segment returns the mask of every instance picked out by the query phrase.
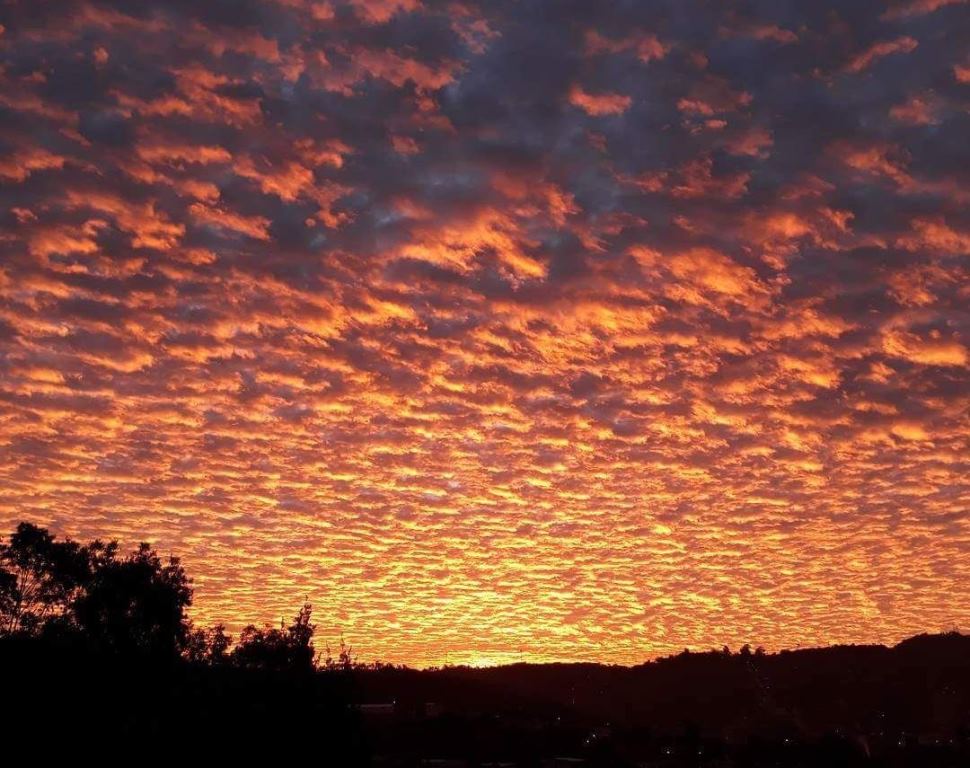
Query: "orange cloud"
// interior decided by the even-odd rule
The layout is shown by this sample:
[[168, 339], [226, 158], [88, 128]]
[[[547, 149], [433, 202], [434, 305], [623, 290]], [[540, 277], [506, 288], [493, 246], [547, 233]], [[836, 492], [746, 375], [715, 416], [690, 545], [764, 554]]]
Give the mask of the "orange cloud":
[[967, 348], [958, 342], [935, 337], [923, 338], [903, 330], [892, 330], [883, 335], [882, 349], [889, 354], [924, 365], [955, 366], [966, 366], [968, 359]]
[[362, 19], [370, 23], [385, 23], [398, 13], [408, 13], [413, 12], [421, 8], [421, 0], [350, 0], [350, 4]]
[[758, 282], [753, 271], [749, 268], [740, 266], [724, 254], [709, 248], [695, 248], [673, 255], [666, 265], [676, 277], [689, 280], [704, 288], [718, 293], [736, 296], [759, 292]]
[[945, 7], [954, 5], [965, 4], [968, 0], [903, 0], [895, 3], [883, 13], [882, 18], [888, 20], [904, 19], [928, 14]]
[[776, 24], [747, 24], [735, 29], [730, 29], [725, 32], [730, 36], [741, 36], [763, 41], [767, 40], [782, 44], [790, 44], [796, 42], [798, 38], [797, 34]]
[[66, 202], [70, 209], [89, 209], [113, 218], [118, 227], [131, 234], [131, 245], [136, 248], [146, 248], [165, 249], [177, 245], [186, 228], [180, 223], [170, 221], [166, 215], [158, 210], [155, 202], [133, 203], [109, 192], [93, 191], [89, 190], [84, 192], [67, 190]]
[[42, 148], [31, 148], [7, 158], [0, 158], [0, 177], [19, 182], [26, 180], [32, 173], [39, 171], [64, 168], [65, 158], [50, 152]]
[[910, 223], [912, 232], [897, 239], [897, 246], [912, 251], [920, 251], [926, 249], [948, 253], [966, 255], [970, 254], [970, 232], [957, 230], [949, 226], [943, 217], [927, 217], [914, 219]]
[[[586, 659], [634, 664], [657, 654], [747, 642], [772, 649], [818, 643], [892, 642], [915, 631], [970, 622], [966, 457], [970, 284], [963, 125], [967, 71], [953, 3], [906, 1], [852, 10], [833, 0], [737, 10], [688, 1], [675, 20], [652, 3], [544, 6], [511, 15], [493, 2], [251, 0], [230, 20], [204, 3], [173, 3], [133, 15], [69, 0], [21, 15], [2, 34], [17, 64], [0, 69], [0, 182], [6, 203], [0, 242], [0, 533], [29, 518], [73, 537], [148, 541], [183, 558], [196, 587], [192, 621], [239, 626], [278, 618], [306, 596], [314, 603], [321, 640], [344, 636], [367, 657], [407, 663]], [[910, 51], [902, 81], [880, 60]]]
[[270, 240], [268, 228], [270, 223], [267, 218], [260, 216], [245, 216], [231, 210], [201, 203], [193, 203], [189, 209], [192, 218], [199, 223], [225, 231], [244, 235], [259, 240]]
[[611, 39], [602, 35], [594, 29], [586, 31], [585, 40], [585, 51], [587, 55], [592, 56], [604, 54], [615, 54], [632, 51], [641, 62], [664, 59], [669, 49], [652, 33], [637, 33], [621, 39]]
[[874, 62], [887, 56], [899, 53], [910, 53], [918, 47], [918, 43], [913, 37], [903, 36], [894, 39], [875, 43], [852, 58], [844, 69], [851, 73], [859, 73], [871, 66]]
[[581, 86], [574, 84], [570, 89], [568, 97], [569, 103], [581, 109], [591, 116], [613, 116], [623, 114], [630, 107], [632, 100], [629, 96], [615, 93], [600, 93], [596, 94], [585, 91]]
[[901, 122], [917, 125], [931, 125], [939, 122], [938, 112], [939, 106], [931, 97], [916, 95], [910, 98], [905, 102], [891, 107], [890, 116]]
[[159, 141], [151, 141], [151, 142], [139, 145], [136, 150], [139, 157], [149, 163], [199, 163], [203, 165], [213, 163], [225, 163], [231, 161], [231, 154], [220, 146], [189, 145]]

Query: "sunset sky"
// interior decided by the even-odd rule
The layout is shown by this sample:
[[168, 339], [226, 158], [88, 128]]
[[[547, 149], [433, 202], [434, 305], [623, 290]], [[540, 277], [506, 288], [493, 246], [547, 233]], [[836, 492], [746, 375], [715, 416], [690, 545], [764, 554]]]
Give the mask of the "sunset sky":
[[195, 622], [271, 623], [312, 601], [321, 640], [346, 638], [362, 656], [418, 665], [580, 659], [630, 663], [683, 649], [757, 644], [772, 649], [839, 642], [895, 642], [912, 633], [970, 625], [970, 6], [960, 0], [558, 2], [533, 0], [182, 0], [150, 3], [11, 0], [0, 5], [0, 514], [4, 534], [25, 518], [72, 537], [148, 541], [181, 559], [195, 582]]

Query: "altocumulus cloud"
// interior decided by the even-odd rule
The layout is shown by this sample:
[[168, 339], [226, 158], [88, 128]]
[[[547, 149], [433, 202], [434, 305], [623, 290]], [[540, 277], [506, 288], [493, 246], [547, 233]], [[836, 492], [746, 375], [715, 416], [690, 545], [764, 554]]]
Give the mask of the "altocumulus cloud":
[[772, 3], [306, 0], [4, 3], [0, 16], [0, 523], [32, 519], [71, 535], [145, 539], [184, 557], [197, 582], [196, 620], [272, 620], [309, 594], [327, 635], [342, 631], [367, 655], [409, 662], [592, 658], [626, 662], [675, 649], [754, 641], [772, 648], [817, 642], [882, 641], [970, 622], [968, 347], [970, 343], [970, 63], [965, 50], [968, 5], [945, 0]]

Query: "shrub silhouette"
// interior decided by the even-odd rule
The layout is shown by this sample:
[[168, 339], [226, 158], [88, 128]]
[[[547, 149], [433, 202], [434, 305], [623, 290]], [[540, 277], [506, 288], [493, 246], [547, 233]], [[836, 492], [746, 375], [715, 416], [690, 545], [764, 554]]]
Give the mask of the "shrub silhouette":
[[232, 664], [244, 668], [277, 671], [308, 672], [313, 670], [315, 653], [312, 642], [315, 626], [311, 622], [312, 606], [306, 602], [288, 628], [282, 621], [279, 629], [259, 628], [249, 624], [242, 632], [239, 643], [231, 655]]
[[224, 624], [218, 624], [213, 627], [194, 629], [189, 633], [183, 653], [184, 658], [191, 664], [199, 665], [222, 666], [228, 663], [230, 659], [229, 652], [232, 646], [232, 636], [226, 633]]

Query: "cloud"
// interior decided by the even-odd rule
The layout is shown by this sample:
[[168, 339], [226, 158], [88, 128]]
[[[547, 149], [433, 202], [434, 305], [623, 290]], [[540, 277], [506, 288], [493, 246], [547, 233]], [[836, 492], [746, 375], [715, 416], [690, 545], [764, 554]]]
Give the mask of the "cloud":
[[269, 219], [262, 216], [246, 216], [230, 210], [201, 203], [193, 203], [188, 212], [196, 222], [224, 231], [245, 235], [260, 240], [269, 240], [270, 236], [268, 231]]
[[845, 68], [847, 72], [858, 73], [870, 67], [875, 62], [887, 56], [900, 53], [910, 53], [917, 48], [918, 42], [910, 36], [903, 36], [890, 40], [882, 41], [875, 43], [852, 58]]
[[628, 52], [632, 52], [638, 60], [645, 63], [654, 60], [664, 59], [669, 49], [653, 33], [637, 33], [618, 39], [611, 39], [602, 35], [594, 29], [589, 29], [585, 37], [585, 53], [590, 56]]
[[[388, 21], [398, 13], [408, 13], [413, 12], [421, 8], [420, 0], [350, 0], [350, 4], [364, 21], [370, 23], [383, 23]], [[330, 16], [324, 15], [325, 19]]]
[[754, 4], [741, 9], [715, 3], [311, 2], [166, 3], [163, 10], [90, 0], [33, 12], [26, 3], [5, 6], [0, 92], [0, 521], [6, 530], [27, 517], [71, 536], [149, 540], [184, 559], [195, 580], [194, 621], [270, 621], [309, 595], [326, 637], [346, 636], [367, 656], [418, 664], [494, 659], [588, 659], [634, 662], [658, 653], [750, 642], [773, 648], [816, 643], [894, 641], [914, 631], [970, 622], [966, 549], [970, 219], [967, 215], [966, 54], [956, 2]]
[[52, 153], [40, 147], [27, 149], [21, 153], [0, 160], [0, 177], [17, 182], [22, 182], [35, 172], [63, 168], [65, 158]]
[[929, 14], [946, 7], [965, 4], [967, 0], [903, 0], [895, 2], [883, 13], [882, 18], [888, 20], [906, 19]]
[[569, 92], [569, 103], [577, 107], [592, 116], [602, 116], [621, 115], [629, 108], [632, 102], [631, 98], [622, 94], [605, 92], [601, 93], [589, 93], [580, 86], [574, 85]]

